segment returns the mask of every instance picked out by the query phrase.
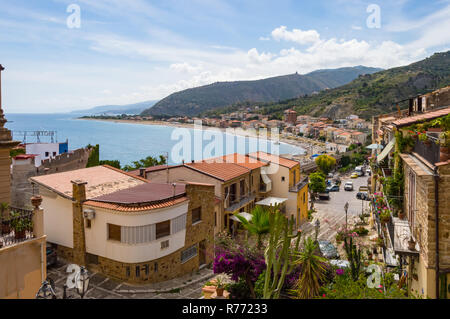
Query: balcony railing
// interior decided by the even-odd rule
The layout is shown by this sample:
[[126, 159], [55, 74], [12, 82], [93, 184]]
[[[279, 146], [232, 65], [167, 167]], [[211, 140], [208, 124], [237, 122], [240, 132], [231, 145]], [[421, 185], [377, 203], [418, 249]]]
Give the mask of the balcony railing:
[[434, 164], [439, 162], [440, 160], [440, 145], [435, 142], [435, 138], [429, 136], [427, 142], [426, 142], [419, 140], [416, 141], [413, 151], [422, 157], [431, 164], [434, 165]]
[[246, 205], [255, 199], [257, 197], [253, 194], [246, 197], [242, 198], [237, 202], [232, 204], [226, 208], [225, 207], [225, 211], [229, 212], [233, 212], [237, 210]]
[[34, 238], [33, 229], [33, 211], [24, 209], [10, 207], [7, 212], [3, 212], [3, 216], [0, 216], [0, 248], [10, 246]]
[[304, 188], [308, 183], [308, 178], [306, 177], [297, 184], [290, 188], [289, 191], [292, 192], [297, 192]]

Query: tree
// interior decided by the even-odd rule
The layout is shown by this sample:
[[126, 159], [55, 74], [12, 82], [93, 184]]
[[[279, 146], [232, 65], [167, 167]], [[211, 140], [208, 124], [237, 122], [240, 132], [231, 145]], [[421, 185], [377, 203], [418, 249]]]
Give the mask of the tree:
[[116, 168], [121, 169], [121, 165], [119, 160], [101, 160], [100, 162], [99, 160], [99, 165], [108, 165]]
[[343, 167], [347, 167], [351, 162], [351, 158], [348, 156], [346, 155], [342, 157], [340, 161], [341, 166]]
[[320, 170], [326, 175], [335, 167], [336, 163], [336, 159], [328, 155], [321, 155], [317, 157], [315, 161]]
[[295, 263], [299, 265], [301, 269], [300, 275], [292, 291], [298, 299], [311, 299], [319, 295], [320, 284], [324, 281], [327, 270], [325, 266], [327, 262], [326, 258], [323, 257], [318, 254], [318, 243], [309, 237], [305, 241], [303, 250], [297, 253], [299, 257]]
[[262, 245], [262, 240], [264, 235], [269, 233], [270, 228], [269, 219], [269, 211], [261, 206], [256, 206], [252, 212], [252, 219], [249, 221], [245, 218], [235, 213], [235, 215], [241, 222], [245, 229], [246, 229], [252, 234], [257, 236], [257, 249], [261, 249]]
[[326, 188], [326, 184], [324, 175], [320, 172], [315, 172], [317, 173], [311, 173], [309, 176], [309, 189], [314, 193], [320, 193], [324, 192]]
[[155, 157], [149, 156], [144, 159], [137, 161], [132, 162], [132, 165], [127, 165], [122, 168], [126, 171], [130, 171], [135, 170], [142, 168], [145, 168], [159, 165], [163, 165], [167, 163], [167, 161], [165, 157], [161, 155], [160, 154], [159, 159]]
[[88, 161], [86, 166], [87, 168], [92, 167], [98, 166], [99, 164], [99, 145], [93, 146], [89, 144], [87, 147], [87, 148], [91, 150], [90, 157], [89, 155]]

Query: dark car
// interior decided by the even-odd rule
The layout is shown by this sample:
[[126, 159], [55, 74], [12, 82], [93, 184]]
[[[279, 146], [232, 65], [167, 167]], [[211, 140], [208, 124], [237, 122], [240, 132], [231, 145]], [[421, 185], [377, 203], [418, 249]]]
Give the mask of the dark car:
[[56, 265], [57, 263], [57, 254], [56, 249], [53, 248], [51, 244], [47, 244], [46, 249], [47, 263], [47, 267]]
[[328, 192], [338, 192], [340, 191], [340, 187], [337, 185], [333, 185], [326, 188], [327, 193]]
[[362, 200], [370, 201], [370, 197], [367, 192], [359, 192], [356, 194], [356, 198]]
[[329, 193], [319, 193], [319, 195], [318, 195], [320, 200], [329, 200], [330, 198], [330, 197]]
[[336, 247], [329, 241], [319, 241], [319, 248], [323, 256], [328, 259], [339, 259], [340, 257]]

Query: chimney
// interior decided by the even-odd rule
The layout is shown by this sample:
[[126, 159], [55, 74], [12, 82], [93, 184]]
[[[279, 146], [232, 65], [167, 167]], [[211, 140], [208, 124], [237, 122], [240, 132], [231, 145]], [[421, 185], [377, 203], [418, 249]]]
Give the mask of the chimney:
[[140, 170], [139, 176], [145, 178], [146, 178], [146, 169], [144, 168], [140, 168], [139, 172]]
[[80, 202], [80, 203], [86, 200], [86, 188], [87, 182], [80, 180], [75, 180], [70, 182], [73, 184], [73, 197], [76, 202]]

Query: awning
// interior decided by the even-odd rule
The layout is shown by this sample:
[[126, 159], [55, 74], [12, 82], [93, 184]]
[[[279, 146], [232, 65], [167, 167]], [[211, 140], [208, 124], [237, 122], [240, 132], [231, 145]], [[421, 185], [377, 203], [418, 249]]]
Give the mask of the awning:
[[391, 140], [381, 153], [377, 157], [377, 163], [379, 163], [390, 153], [393, 148], [395, 144], [395, 139]]
[[383, 146], [379, 144], [372, 144], [366, 147], [368, 149], [375, 150], [379, 149], [382, 150], [383, 148]]
[[255, 203], [256, 205], [265, 206], [274, 206], [279, 205], [284, 203], [289, 199], [285, 198], [269, 197]]
[[[241, 216], [247, 220], [248, 221], [250, 221], [252, 219], [253, 215], [245, 212], [242, 212], [237, 214], [237, 215]], [[238, 222], [242, 222], [234, 215], [233, 215], [229, 218], [231, 219]]]

